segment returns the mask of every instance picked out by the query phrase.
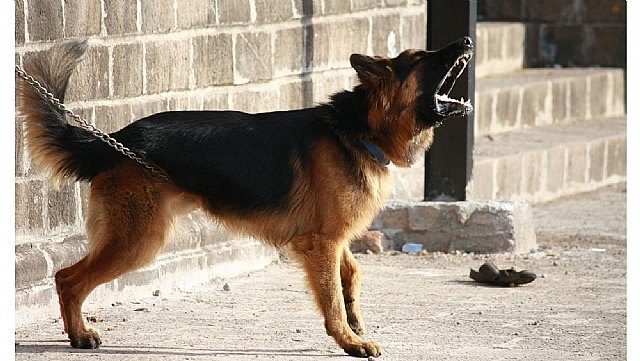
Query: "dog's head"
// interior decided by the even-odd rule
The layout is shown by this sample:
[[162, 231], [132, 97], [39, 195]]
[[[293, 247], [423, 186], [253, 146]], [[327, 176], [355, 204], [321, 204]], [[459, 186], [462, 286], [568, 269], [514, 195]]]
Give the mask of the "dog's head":
[[[437, 51], [406, 50], [394, 58], [374, 57], [354, 53], [350, 58], [351, 64], [356, 71], [369, 99], [369, 124], [372, 130], [372, 140], [383, 146], [386, 141], [395, 143], [386, 147], [387, 151], [400, 153], [400, 148], [404, 148], [404, 154], [400, 157], [405, 159], [392, 159], [397, 165], [410, 165], [415, 159], [418, 148], [426, 148], [431, 144], [432, 132], [422, 135], [424, 131], [430, 129], [449, 117], [466, 115], [473, 111], [470, 101], [453, 99], [448, 96], [458, 78], [465, 69], [473, 54], [473, 43], [469, 37], [464, 37]], [[400, 146], [403, 139], [406, 144]]]

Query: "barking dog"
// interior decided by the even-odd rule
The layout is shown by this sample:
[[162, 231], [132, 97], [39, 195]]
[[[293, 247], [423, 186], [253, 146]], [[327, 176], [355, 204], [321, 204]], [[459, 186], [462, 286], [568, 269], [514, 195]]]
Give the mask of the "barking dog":
[[[359, 357], [380, 356], [381, 348], [377, 343], [359, 338], [365, 331], [359, 306], [360, 270], [348, 247], [350, 240], [364, 232], [377, 212], [384, 206], [390, 183], [389, 161], [400, 167], [410, 167], [421, 152], [432, 144], [434, 127], [447, 117], [464, 115], [472, 111], [471, 103], [449, 98], [449, 93], [472, 56], [473, 46], [470, 38], [465, 37], [438, 51], [406, 50], [394, 59], [354, 54], [349, 59], [361, 83], [352, 90], [335, 93], [328, 103], [307, 109], [251, 114], [234, 111], [180, 111], [159, 113], [136, 121], [111, 136], [166, 173], [168, 179], [153, 176], [139, 164], [125, 157], [86, 131], [70, 125], [62, 113], [24, 81], [17, 81], [19, 110], [25, 117], [28, 149], [32, 157], [56, 179], [70, 178], [91, 183], [86, 227], [90, 246], [88, 254], [80, 262], [56, 272], [55, 279], [64, 326], [74, 348], [97, 348], [101, 343], [100, 332], [84, 324], [81, 315], [81, 304], [95, 287], [152, 262], [163, 246], [172, 221], [177, 215], [198, 207], [231, 230], [256, 237], [288, 253], [301, 264], [325, 321], [326, 332], [350, 355]], [[48, 52], [32, 58], [25, 65], [26, 71], [62, 101], [73, 69], [86, 49], [85, 42], [71, 42], [53, 48]]]

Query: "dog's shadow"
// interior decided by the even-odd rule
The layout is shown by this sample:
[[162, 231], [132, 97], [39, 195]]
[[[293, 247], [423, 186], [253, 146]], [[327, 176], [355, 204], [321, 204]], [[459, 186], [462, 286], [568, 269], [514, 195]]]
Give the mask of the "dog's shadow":
[[445, 282], [448, 284], [455, 285], [461, 285], [471, 287], [489, 288], [504, 289], [516, 289], [520, 288], [521, 285], [516, 285], [512, 287], [505, 286], [488, 283], [477, 282], [472, 280], [453, 280]]
[[324, 357], [344, 357], [339, 353], [332, 353], [325, 351], [311, 348], [301, 349], [262, 349], [258, 348], [254, 349], [249, 348], [245, 349], [212, 349], [192, 347], [154, 347], [126, 346], [122, 345], [116, 346], [106, 346], [96, 349], [87, 349], [87, 350], [71, 348], [68, 344], [68, 340], [16, 340], [15, 347], [15, 354], [83, 354], [95, 356], [102, 355], [145, 356], [156, 356], [160, 357], [175, 356], [184, 356], [188, 357], [205, 356], [242, 356], [267, 357], [271, 356]]
[[461, 285], [471, 287], [491, 288], [495, 288], [499, 286], [486, 283], [482, 283], [471, 280], [452, 280], [446, 282], [447, 284], [456, 285]]

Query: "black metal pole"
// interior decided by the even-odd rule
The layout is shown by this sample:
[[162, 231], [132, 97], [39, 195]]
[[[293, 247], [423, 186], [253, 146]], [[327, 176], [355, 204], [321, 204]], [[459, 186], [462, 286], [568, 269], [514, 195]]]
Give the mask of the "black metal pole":
[[[474, 117], [473, 113], [465, 117], [451, 118], [444, 121], [443, 125], [436, 129], [434, 142], [425, 157], [425, 200], [466, 201], [466, 187], [471, 178], [474, 134]], [[427, 50], [436, 50], [464, 36], [470, 36], [477, 46], [475, 32], [477, 12], [477, 0], [427, 0]], [[461, 97], [474, 101], [475, 85], [475, 60], [472, 60], [465, 71], [458, 80], [450, 96], [457, 99]]]

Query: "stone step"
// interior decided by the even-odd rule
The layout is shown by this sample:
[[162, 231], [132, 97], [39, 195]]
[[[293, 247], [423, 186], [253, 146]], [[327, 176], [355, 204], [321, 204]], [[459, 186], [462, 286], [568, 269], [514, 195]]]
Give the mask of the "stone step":
[[626, 115], [617, 117], [601, 117], [576, 123], [562, 124], [533, 128], [520, 131], [476, 138], [474, 151], [473, 178], [468, 188], [469, 199], [498, 200], [518, 199], [536, 203], [551, 200], [559, 197], [591, 190], [626, 180]]
[[478, 22], [476, 29], [476, 52], [475, 56], [476, 66], [476, 77], [482, 77], [491, 75], [502, 74], [522, 69], [524, 62], [525, 40], [525, 25], [521, 23], [487, 22]]
[[561, 69], [542, 68], [538, 69], [526, 69], [505, 74], [493, 75], [477, 79], [475, 98], [475, 135], [480, 136], [555, 124], [562, 124], [597, 118], [624, 115], [625, 109], [625, 91], [624, 70], [616, 68], [565, 68]]

